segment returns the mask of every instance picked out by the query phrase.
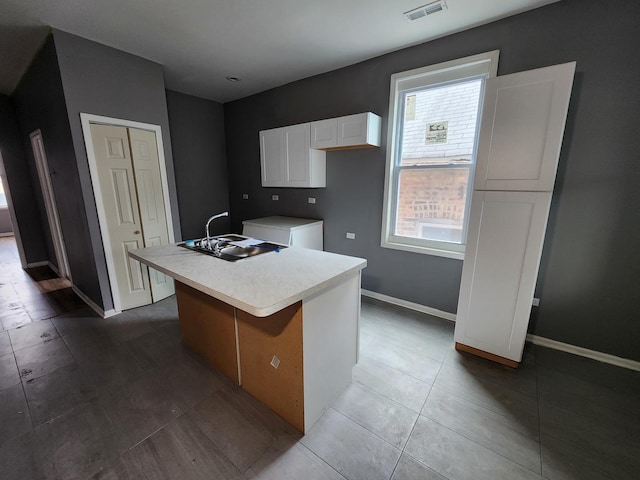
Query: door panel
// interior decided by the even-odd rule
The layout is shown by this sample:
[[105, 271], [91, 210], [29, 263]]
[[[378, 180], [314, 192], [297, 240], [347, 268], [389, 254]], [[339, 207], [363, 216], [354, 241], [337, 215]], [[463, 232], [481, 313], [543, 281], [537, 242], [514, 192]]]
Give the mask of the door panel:
[[551, 192], [500, 192], [476, 191], [474, 197], [470, 215], [469, 236], [463, 270], [455, 333], [455, 341], [518, 362], [522, 354], [544, 238], [551, 197]]
[[286, 169], [288, 184], [292, 186], [305, 186], [309, 184], [310, 174], [309, 150], [310, 144], [310, 124], [303, 124], [287, 127], [285, 131]]
[[[152, 268], [148, 268], [149, 272], [150, 280], [152, 287], [152, 293], [154, 301], [157, 301], [170, 295], [175, 291], [174, 283], [172, 278]], [[151, 237], [146, 244], [146, 247], [163, 245], [161, 237]], [[161, 296], [162, 292], [172, 292], [167, 295]]]
[[128, 137], [126, 128], [103, 125], [91, 124], [91, 130], [98, 177], [106, 219], [117, 283], [121, 310], [132, 308], [152, 303], [147, 268], [138, 262], [129, 258], [127, 254], [128, 249], [142, 247], [144, 243], [135, 186], [135, 180], [131, 161]]
[[145, 280], [146, 272], [147, 268], [145, 267], [138, 261], [128, 257], [128, 251], [137, 249], [142, 247], [136, 240], [122, 243], [121, 248], [122, 254], [128, 259], [127, 266], [127, 274], [129, 290], [130, 293], [135, 293], [146, 289], [147, 287]]
[[460, 349], [471, 347], [477, 354], [508, 364], [520, 362], [527, 332], [563, 134], [575, 67], [573, 62], [487, 80], [473, 193], [454, 338]]
[[341, 117], [338, 120], [338, 132], [337, 145], [362, 145], [366, 143], [367, 137], [367, 133], [366, 129], [367, 125], [367, 121], [366, 115], [358, 114]]
[[149, 170], [136, 170], [138, 181], [138, 186], [139, 200], [141, 207], [141, 212], [144, 212], [145, 220], [155, 223], [161, 221], [158, 210], [158, 206], [155, 201], [156, 193], [153, 181], [153, 173]]
[[311, 122], [311, 148], [316, 149], [329, 148], [337, 146], [337, 119], [333, 118], [331, 119]]
[[[168, 229], [157, 148], [156, 138], [154, 132], [130, 128], [129, 133], [132, 158], [138, 197], [144, 242], [144, 246], [164, 245], [169, 244]], [[150, 269], [150, 276], [151, 294], [154, 302], [174, 294], [173, 280], [159, 272]]]
[[260, 132], [261, 163], [262, 181], [262, 186], [268, 187], [281, 186], [285, 184], [284, 139], [284, 128], [279, 128]]
[[574, 62], [487, 79], [479, 139], [474, 190], [552, 191], [555, 179], [575, 68]]
[[136, 200], [133, 200], [131, 192], [135, 192], [135, 186], [132, 185], [132, 180], [130, 177], [131, 172], [125, 169], [114, 169], [110, 171], [112, 178], [112, 186], [116, 209], [116, 218], [118, 226], [137, 226], [134, 214], [134, 210], [136, 206], [131, 204]]

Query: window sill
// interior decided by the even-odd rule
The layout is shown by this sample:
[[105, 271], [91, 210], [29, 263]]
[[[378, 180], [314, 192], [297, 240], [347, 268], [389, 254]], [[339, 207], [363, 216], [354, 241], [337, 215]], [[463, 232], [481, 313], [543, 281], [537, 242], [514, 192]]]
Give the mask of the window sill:
[[381, 247], [386, 248], [411, 252], [454, 259], [460, 260], [464, 260], [464, 252], [455, 251], [430, 247], [411, 245], [400, 243], [396, 243], [382, 240]]

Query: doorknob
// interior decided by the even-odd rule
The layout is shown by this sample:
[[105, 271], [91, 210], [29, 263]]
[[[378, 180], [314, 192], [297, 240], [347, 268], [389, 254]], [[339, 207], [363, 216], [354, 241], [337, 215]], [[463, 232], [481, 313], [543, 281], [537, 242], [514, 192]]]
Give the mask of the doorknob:
[[141, 233], [139, 230], [134, 231], [134, 234], [137, 235]]

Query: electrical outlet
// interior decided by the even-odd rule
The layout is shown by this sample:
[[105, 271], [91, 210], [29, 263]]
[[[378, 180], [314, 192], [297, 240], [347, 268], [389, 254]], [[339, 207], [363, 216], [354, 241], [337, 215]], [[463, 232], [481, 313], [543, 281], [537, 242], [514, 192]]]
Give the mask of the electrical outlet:
[[538, 307], [540, 303], [540, 299], [535, 297], [534, 297], [532, 302], [532, 306]]
[[279, 200], [279, 196], [277, 195], [272, 195], [271, 197], [273, 201], [277, 201]]
[[249, 195], [247, 193], [243, 193], [245, 194], [242, 194], [242, 198], [245, 200], [249, 199]]
[[308, 203], [310, 204], [314, 204], [316, 203], [316, 199], [313, 197], [308, 197]]
[[352, 239], [352, 240], [356, 238], [356, 237], [355, 233], [349, 232], [346, 233], [346, 238], [348, 239]]

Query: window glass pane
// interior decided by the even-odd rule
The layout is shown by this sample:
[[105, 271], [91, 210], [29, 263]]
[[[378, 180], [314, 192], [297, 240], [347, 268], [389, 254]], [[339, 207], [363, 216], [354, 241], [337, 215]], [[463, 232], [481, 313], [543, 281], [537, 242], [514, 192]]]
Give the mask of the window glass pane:
[[466, 235], [473, 183], [473, 176], [482, 101], [486, 79], [497, 74], [498, 50], [393, 74], [391, 78], [390, 99], [390, 140], [387, 145], [386, 179], [381, 238], [381, 247], [458, 259], [464, 258]]
[[399, 178], [395, 235], [447, 242], [462, 243], [466, 204], [470, 169], [463, 167], [452, 168], [410, 168], [402, 169], [399, 173]]
[[0, 177], [0, 208], [8, 206], [5, 193], [4, 190], [3, 183], [3, 179], [4, 178]]
[[448, 85], [431, 87], [405, 92], [404, 99], [405, 114], [403, 123], [399, 161], [399, 165], [419, 165], [470, 164], [472, 160], [479, 102], [482, 83], [482, 79], [475, 79]]

